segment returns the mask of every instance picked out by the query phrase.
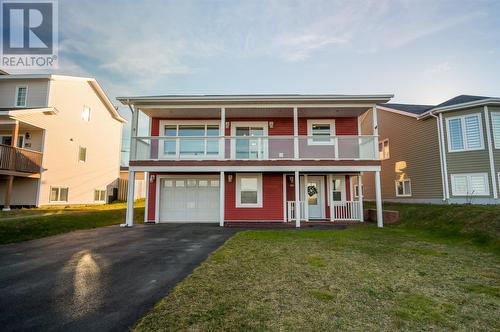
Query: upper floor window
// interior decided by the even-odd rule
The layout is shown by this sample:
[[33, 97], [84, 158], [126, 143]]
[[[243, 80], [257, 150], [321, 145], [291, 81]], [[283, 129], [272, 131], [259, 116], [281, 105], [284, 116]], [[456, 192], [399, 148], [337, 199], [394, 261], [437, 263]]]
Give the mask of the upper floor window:
[[16, 95], [15, 106], [18, 107], [26, 107], [27, 105], [27, 86], [23, 85], [24, 86], [17, 86], [16, 89]]
[[455, 196], [489, 196], [489, 190], [488, 173], [467, 173], [465, 174], [451, 174], [452, 194]]
[[177, 155], [184, 157], [217, 156], [219, 153], [219, 140], [218, 136], [220, 135], [219, 124], [213, 121], [210, 121], [206, 123], [191, 123], [189, 120], [183, 123], [173, 124], [165, 124], [163, 127], [163, 136], [168, 137], [175, 137], [171, 139], [167, 138], [163, 140], [163, 154], [166, 156], [170, 156], [174, 157]]
[[406, 179], [402, 180], [396, 180], [395, 183], [396, 196], [399, 197], [409, 197], [412, 195], [411, 192], [411, 180], [409, 179]]
[[79, 150], [79, 161], [82, 162], [86, 162], [86, 155], [87, 149], [85, 147], [81, 147], [80, 145]]
[[381, 160], [385, 160], [390, 158], [389, 145], [389, 139], [385, 139], [379, 142], [379, 159]]
[[484, 148], [483, 139], [483, 135], [481, 119], [481, 114], [470, 114], [472, 115], [467, 115], [447, 118], [448, 151], [453, 152], [475, 150], [480, 150]]
[[313, 120], [307, 120], [308, 128], [308, 137], [309, 135], [308, 144], [311, 145], [330, 145], [334, 142], [331, 137], [335, 135], [335, 120], [331, 119], [320, 119], [316, 120], [312, 119]]
[[494, 145], [496, 149], [500, 149], [500, 112], [491, 112], [491, 118], [493, 137], [494, 141]]
[[87, 106], [84, 106], [83, 109], [81, 117], [85, 122], [89, 122], [91, 117], [91, 108]]

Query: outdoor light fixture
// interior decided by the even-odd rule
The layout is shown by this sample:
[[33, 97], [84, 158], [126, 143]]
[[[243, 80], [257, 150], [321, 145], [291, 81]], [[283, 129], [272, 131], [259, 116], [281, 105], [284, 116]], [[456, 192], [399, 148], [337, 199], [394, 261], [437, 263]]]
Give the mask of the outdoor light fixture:
[[233, 175], [231, 174], [229, 174], [228, 177], [228, 182], [231, 183], [233, 179]]
[[154, 183], [156, 179], [156, 175], [155, 174], [151, 174], [149, 178], [149, 182], [152, 183]]
[[230, 122], [226, 122], [225, 125], [226, 128], [230, 128]]
[[271, 121], [269, 123], [269, 128], [273, 129], [272, 128], [274, 127], [274, 123], [275, 122]]
[[291, 176], [289, 178], [291, 184], [295, 183], [294, 182], [294, 178], [295, 177]]

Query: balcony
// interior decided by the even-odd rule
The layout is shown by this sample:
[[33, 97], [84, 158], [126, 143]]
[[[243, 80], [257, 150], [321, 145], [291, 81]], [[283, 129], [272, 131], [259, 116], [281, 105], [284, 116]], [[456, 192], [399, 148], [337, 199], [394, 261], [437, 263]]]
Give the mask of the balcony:
[[43, 154], [40, 152], [22, 148], [14, 147], [7, 145], [0, 144], [0, 171], [7, 171], [1, 173], [12, 172], [32, 174], [40, 173], [41, 169], [42, 158]]
[[352, 136], [343, 135], [339, 136], [235, 136], [231, 137], [209, 136], [172, 136], [150, 137], [137, 137], [132, 139], [132, 147], [131, 160], [137, 161], [156, 160], [378, 160], [378, 147], [377, 136], [368, 135], [360, 136]]

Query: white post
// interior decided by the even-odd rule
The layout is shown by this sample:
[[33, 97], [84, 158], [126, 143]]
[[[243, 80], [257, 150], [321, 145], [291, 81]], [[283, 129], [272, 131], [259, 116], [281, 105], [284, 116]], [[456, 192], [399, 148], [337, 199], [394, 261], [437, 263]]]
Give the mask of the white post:
[[285, 224], [287, 221], [287, 190], [286, 174], [283, 174], [283, 220]]
[[220, 159], [225, 159], [225, 137], [224, 139], [225, 133], [225, 109], [224, 107], [220, 109], [220, 131], [219, 136], [221, 136], [220, 141], [219, 152], [219, 156], [222, 158]]
[[219, 200], [219, 224], [222, 228], [224, 226], [225, 210], [225, 172], [221, 170], [220, 174], [220, 178], [219, 183], [220, 187], [219, 192], [220, 195]]
[[489, 155], [490, 168], [492, 187], [493, 191], [493, 195], [495, 199], [498, 199], [498, 194], [496, 176], [495, 166], [493, 152], [493, 145], [491, 136], [490, 121], [488, 106], [484, 106], [484, 111], [486, 127], [486, 133]]
[[364, 222], [364, 215], [363, 203], [363, 199], [362, 180], [362, 176], [360, 173], [358, 176], [358, 196], [360, 212], [360, 221]]
[[[127, 203], [126, 218], [126, 222], [125, 224], [121, 224], [120, 226], [125, 227], [132, 227], [133, 225], [134, 211], [134, 206], [135, 178], [135, 171], [129, 169], [128, 178], [128, 186]], [[146, 206], [145, 209], [147, 208]]]
[[300, 206], [300, 184], [299, 171], [295, 171], [295, 210], [296, 228], [300, 228], [301, 215]]
[[379, 159], [378, 153], [379, 145], [379, 138], [378, 121], [377, 108], [378, 107], [374, 106], [372, 112], [372, 123], [373, 129], [374, 143], [374, 147], [375, 159]]
[[443, 154], [443, 165], [445, 181], [445, 189], [446, 199], [450, 198], [449, 192], [448, 171], [447, 166], [446, 149], [444, 135], [444, 130], [442, 113], [439, 113], [439, 124], [441, 129], [440, 144], [442, 144]]
[[329, 203], [330, 213], [330, 221], [334, 222], [334, 212], [333, 201], [332, 192], [331, 188], [332, 178], [331, 174], [328, 174], [327, 177], [328, 185], [327, 183], [327, 188], [328, 192], [327, 197]]
[[304, 214], [306, 223], [308, 220], [309, 222], [309, 213], [308, 196], [309, 196], [308, 193], [307, 188], [308, 190], [308, 175], [306, 174], [304, 174]]
[[376, 171], [375, 174], [375, 189], [376, 199], [377, 219], [377, 226], [381, 228], [383, 227], [383, 214], [382, 199], [381, 188], [380, 171]]
[[132, 107], [133, 112], [132, 115], [130, 139], [130, 151], [129, 160], [137, 160], [137, 142], [136, 138], [138, 134], [138, 124], [139, 110], [134, 107]]
[[293, 112], [294, 132], [294, 159], [298, 159], [299, 157], [299, 145], [298, 126], [298, 108], [296, 107], [294, 107]]

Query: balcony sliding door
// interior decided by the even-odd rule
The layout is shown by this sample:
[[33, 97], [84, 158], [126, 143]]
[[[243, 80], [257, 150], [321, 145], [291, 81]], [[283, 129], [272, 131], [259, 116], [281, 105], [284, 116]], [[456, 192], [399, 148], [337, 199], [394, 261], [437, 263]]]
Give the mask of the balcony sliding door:
[[232, 128], [232, 153], [231, 155], [233, 159], [248, 159], [253, 160], [266, 159], [267, 157], [268, 146], [267, 137], [267, 122], [261, 123], [238, 123], [234, 122]]

